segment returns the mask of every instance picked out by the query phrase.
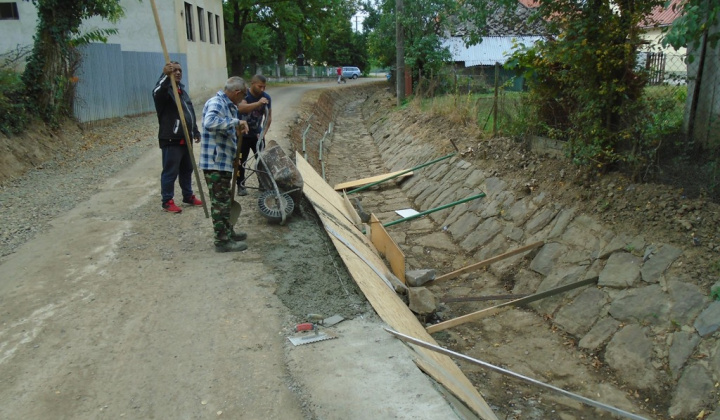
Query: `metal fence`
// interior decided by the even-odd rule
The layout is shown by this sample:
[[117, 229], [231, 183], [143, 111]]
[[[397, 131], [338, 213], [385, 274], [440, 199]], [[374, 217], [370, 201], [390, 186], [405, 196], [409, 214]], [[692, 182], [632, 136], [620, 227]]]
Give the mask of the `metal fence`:
[[[160, 74], [159, 70], [165, 65], [163, 53], [135, 52], [124, 52], [118, 44], [108, 44], [92, 43], [81, 47], [82, 62], [77, 73], [78, 78], [76, 89], [74, 112], [77, 119], [82, 123], [155, 111], [151, 91]], [[178, 62], [187, 69], [187, 60], [185, 54], [170, 54], [170, 59]]]
[[262, 74], [268, 77], [274, 77], [278, 78], [287, 77], [322, 78], [337, 77], [336, 71], [337, 67], [325, 66], [299, 66], [291, 64], [287, 64], [282, 66], [276, 64], [274, 65], [259, 65], [255, 66], [255, 73]]

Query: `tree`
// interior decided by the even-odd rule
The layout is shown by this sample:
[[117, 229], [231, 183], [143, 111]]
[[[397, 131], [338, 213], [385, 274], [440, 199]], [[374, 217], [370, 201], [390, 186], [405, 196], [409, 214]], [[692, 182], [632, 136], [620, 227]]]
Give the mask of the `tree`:
[[273, 35], [267, 39], [279, 65], [284, 65], [288, 53], [292, 52], [296, 56], [304, 53], [306, 40], [310, 39], [325, 22], [332, 19], [339, 12], [343, 12], [348, 6], [344, 0], [307, 0], [303, 1], [289, 0], [228, 0], [223, 3], [226, 22], [227, 56], [230, 63], [230, 69], [232, 74], [243, 74], [243, 61], [247, 59], [245, 53], [246, 29], [252, 25], [262, 26]]
[[658, 141], [645, 135], [643, 121], [647, 118], [645, 104], [642, 100], [646, 79], [644, 73], [637, 67], [637, 51], [642, 42], [639, 24], [657, 7], [663, 4], [663, 0], [591, 0], [580, 2], [573, 0], [556, 0], [542, 3], [537, 9], [538, 16], [547, 22], [548, 36], [544, 40], [517, 53], [512, 64], [528, 70], [526, 74], [530, 83], [530, 102], [537, 117], [536, 125], [553, 137], [567, 140], [570, 154], [578, 164], [590, 164], [601, 169], [618, 162], [628, 162], [637, 167], [647, 162]]
[[320, 24], [313, 36], [306, 39], [309, 50], [308, 56], [313, 62], [326, 64], [334, 66], [351, 65], [366, 68], [368, 64], [365, 36], [353, 31], [351, 19], [356, 11], [349, 4], [343, 8], [337, 9], [335, 14]]
[[[677, 49], [683, 47], [691, 47], [697, 49], [701, 46], [701, 42], [705, 39], [714, 49], [720, 39], [720, 32], [709, 30], [718, 24], [720, 15], [720, 0], [688, 0], [681, 3], [673, 4], [672, 7], [681, 9], [681, 14], [671, 25], [663, 40], [663, 45], [670, 45]], [[696, 58], [691, 54], [688, 58], [691, 63]]]
[[[448, 50], [441, 47], [443, 37], [451, 30], [454, 23], [453, 19], [460, 11], [459, 2], [452, 0], [404, 0], [404, 12], [398, 17], [404, 29], [404, 41], [405, 61], [408, 67], [413, 69], [413, 76], [416, 80], [420, 74], [427, 74], [438, 69], [451, 58]], [[381, 0], [377, 6], [379, 12], [370, 14], [367, 25], [374, 30], [369, 36], [369, 48], [371, 56], [383, 66], [393, 66], [395, 62], [395, 27], [396, 17], [394, 0]]]
[[28, 99], [34, 108], [42, 117], [51, 122], [55, 122], [61, 115], [70, 115], [72, 111], [72, 83], [73, 71], [77, 68], [78, 60], [75, 49], [78, 45], [92, 41], [106, 42], [108, 34], [117, 33], [113, 29], [99, 30], [81, 34], [79, 28], [84, 19], [97, 15], [114, 23], [124, 14], [118, 0], [32, 0], [38, 10], [38, 22], [32, 54], [27, 62], [22, 78]]

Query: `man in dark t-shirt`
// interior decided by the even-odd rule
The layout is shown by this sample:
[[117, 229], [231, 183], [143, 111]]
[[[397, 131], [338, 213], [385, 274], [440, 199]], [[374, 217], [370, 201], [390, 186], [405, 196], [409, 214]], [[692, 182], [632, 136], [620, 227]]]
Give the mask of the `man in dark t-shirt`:
[[[271, 101], [271, 97], [265, 92], [267, 79], [262, 75], [254, 75], [250, 82], [250, 87], [245, 98], [238, 106], [238, 110], [241, 115], [241, 118], [247, 121], [249, 128], [249, 132], [243, 135], [241, 149], [241, 157], [237, 179], [238, 186], [237, 190], [237, 194], [241, 196], [247, 195], [247, 191], [245, 187], [245, 173], [244, 164], [248, 157], [250, 150], [257, 154], [258, 140], [262, 130], [263, 117], [267, 108], [267, 118], [264, 136], [269, 129], [272, 118]], [[260, 151], [264, 146], [264, 141], [261, 145]]]

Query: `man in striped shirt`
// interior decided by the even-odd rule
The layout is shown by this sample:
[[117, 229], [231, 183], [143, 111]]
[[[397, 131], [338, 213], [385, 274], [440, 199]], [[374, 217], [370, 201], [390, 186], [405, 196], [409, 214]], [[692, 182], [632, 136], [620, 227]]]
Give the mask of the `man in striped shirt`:
[[246, 242], [247, 234], [243, 232], [234, 232], [230, 220], [230, 211], [233, 198], [231, 192], [232, 175], [238, 147], [238, 137], [248, 132], [248, 126], [246, 122], [239, 119], [237, 106], [245, 97], [247, 90], [246, 82], [241, 78], [235, 76], [228, 79], [224, 88], [206, 102], [203, 110], [202, 123], [203, 130], [201, 146], [200, 167], [203, 172], [208, 188], [211, 201], [211, 215], [213, 223], [215, 251], [220, 252], [233, 252], [247, 249]]

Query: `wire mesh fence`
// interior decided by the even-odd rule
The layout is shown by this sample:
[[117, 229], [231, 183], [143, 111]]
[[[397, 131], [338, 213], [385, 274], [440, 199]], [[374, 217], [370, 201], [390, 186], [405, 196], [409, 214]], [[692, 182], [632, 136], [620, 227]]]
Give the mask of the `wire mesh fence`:
[[280, 65], [274, 64], [256, 66], [255, 72], [270, 77], [294, 77], [317, 78], [331, 78], [336, 77], [336, 67], [330, 66], [299, 66], [291, 64]]

